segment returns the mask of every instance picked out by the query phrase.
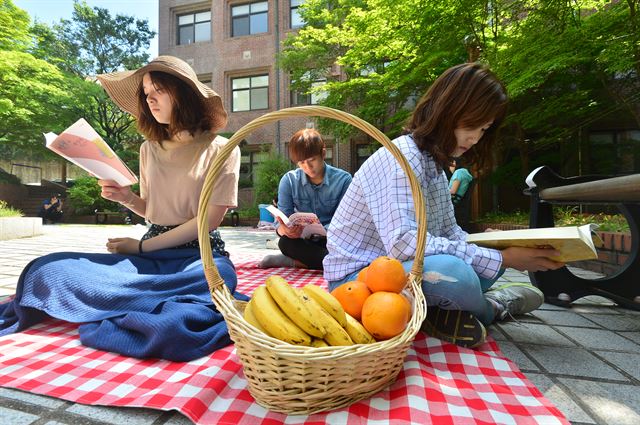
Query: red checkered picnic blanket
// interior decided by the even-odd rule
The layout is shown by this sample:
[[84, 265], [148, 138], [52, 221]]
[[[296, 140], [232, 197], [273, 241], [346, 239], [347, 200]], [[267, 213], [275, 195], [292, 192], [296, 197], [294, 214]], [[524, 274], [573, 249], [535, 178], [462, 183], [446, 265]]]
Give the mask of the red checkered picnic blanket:
[[[275, 424], [282, 423], [327, 424], [368, 423], [407, 424], [538, 424], [567, 424], [565, 417], [519, 370], [517, 366], [503, 356], [495, 342], [491, 340], [476, 350], [464, 349], [419, 333], [405, 360], [404, 367], [395, 383], [371, 398], [334, 411], [304, 416], [289, 417], [269, 411], [257, 404], [249, 393], [239, 360], [232, 345], [197, 360], [185, 363], [151, 359], [141, 360], [89, 348], [80, 344], [76, 325], [56, 320], [49, 320], [26, 331], [0, 338], [0, 385], [86, 404], [153, 408], [163, 410], [177, 410], [199, 424]], [[277, 273], [296, 285], [311, 283], [326, 285], [319, 272], [289, 269], [258, 269], [253, 261], [237, 265], [240, 292], [249, 294], [271, 274]]]

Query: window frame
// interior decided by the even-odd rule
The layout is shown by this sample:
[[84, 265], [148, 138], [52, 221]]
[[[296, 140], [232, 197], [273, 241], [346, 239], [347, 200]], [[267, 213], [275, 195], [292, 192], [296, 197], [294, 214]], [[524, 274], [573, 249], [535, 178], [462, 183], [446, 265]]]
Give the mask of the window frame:
[[[290, 106], [317, 105], [328, 96], [328, 93], [313, 93], [307, 92], [303, 93], [298, 90], [291, 88], [296, 82], [292, 80], [290, 84]], [[327, 78], [322, 77], [310, 81], [310, 89], [318, 86], [326, 85], [328, 81]], [[301, 99], [305, 99], [301, 102], [299, 100]]]
[[[270, 76], [268, 72], [264, 72], [264, 73], [240, 76], [230, 77], [231, 97], [231, 112], [247, 112], [263, 110], [269, 110], [270, 100], [269, 92], [270, 86]], [[251, 91], [255, 89], [263, 89], [266, 88], [266, 96], [267, 96], [265, 108], [253, 108], [251, 104], [252, 95], [251, 97]], [[235, 93], [242, 91], [249, 91], [249, 109], [235, 110]], [[249, 79], [249, 88], [242, 88], [234, 89], [233, 85], [235, 80], [239, 80], [242, 79]], [[252, 79], [258, 77], [267, 77], [267, 86], [260, 86], [252, 87]]]
[[[300, 15], [298, 10], [300, 6], [304, 3], [304, 0], [295, 0], [299, 3], [295, 5], [293, 4], [294, 0], [292, 0], [290, 0], [289, 17], [289, 24], [290, 29], [297, 29], [302, 28], [305, 24]], [[293, 20], [294, 14], [297, 16], [302, 23], [299, 25], [295, 25], [294, 27]]]
[[[269, 1], [265, 0], [259, 0], [255, 1], [247, 2], [235, 4], [231, 4], [229, 9], [230, 21], [230, 38], [239, 37], [262, 34], [265, 34], [269, 32]], [[259, 32], [252, 32], [251, 23], [251, 17], [253, 16], [260, 15], [263, 14], [266, 16], [266, 30]], [[235, 20], [243, 17], [248, 17], [248, 33], [244, 34], [234, 34], [234, 26]], [[252, 13], [251, 9], [253, 5], [257, 4], [260, 3], [266, 3], [266, 10]], [[234, 16], [234, 9], [243, 6], [248, 6], [249, 10], [247, 14], [245, 14]]]
[[[204, 9], [192, 11], [177, 12], [175, 13], [176, 19], [176, 46], [187, 46], [193, 44], [200, 43], [211, 42], [212, 38], [212, 13], [210, 8], [208, 9]], [[208, 40], [196, 40], [196, 25], [201, 24], [206, 22], [210, 23], [209, 24]], [[181, 43], [181, 28], [191, 26], [191, 34], [193, 41], [190, 43]], [[180, 18], [187, 16], [192, 16], [193, 20], [190, 24], [180, 25]], [[202, 21], [196, 21], [196, 16], [203, 13], [209, 13], [209, 19]]]
[[[244, 147], [241, 147], [241, 160], [239, 176], [241, 179], [250, 180], [255, 184], [256, 182], [256, 176], [255, 172], [258, 165], [268, 158], [270, 150], [264, 150], [265, 143], [258, 145], [248, 145]], [[244, 158], [248, 158], [248, 161], [243, 161]], [[247, 173], [242, 171], [246, 169]]]

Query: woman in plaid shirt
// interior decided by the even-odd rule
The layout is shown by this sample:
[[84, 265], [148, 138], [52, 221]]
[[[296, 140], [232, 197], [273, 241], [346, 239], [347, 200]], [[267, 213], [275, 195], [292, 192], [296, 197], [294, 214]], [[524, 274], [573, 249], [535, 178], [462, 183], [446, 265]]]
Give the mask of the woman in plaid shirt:
[[[521, 283], [491, 287], [507, 267], [532, 271], [556, 269], [563, 265], [547, 258], [558, 253], [554, 250], [511, 247], [501, 251], [481, 247], [465, 242], [467, 235], [456, 223], [447, 181], [444, 171], [452, 159], [467, 153], [481, 160], [489, 154], [498, 129], [506, 114], [507, 98], [504, 86], [489, 70], [476, 62], [451, 67], [437, 79], [418, 103], [409, 121], [404, 135], [392, 141], [405, 156], [421, 185], [427, 209], [428, 233], [424, 262], [423, 290], [429, 307], [423, 329], [429, 334], [460, 345], [472, 347], [483, 343], [487, 332], [484, 326], [512, 315], [523, 314], [538, 308], [544, 300], [543, 294], [532, 285]], [[398, 258], [409, 272], [416, 249], [417, 227], [409, 180], [397, 161], [385, 147], [372, 155], [356, 173], [335, 214], [328, 230], [328, 254], [324, 260], [324, 275], [332, 289], [355, 278], [358, 272], [379, 256]]]

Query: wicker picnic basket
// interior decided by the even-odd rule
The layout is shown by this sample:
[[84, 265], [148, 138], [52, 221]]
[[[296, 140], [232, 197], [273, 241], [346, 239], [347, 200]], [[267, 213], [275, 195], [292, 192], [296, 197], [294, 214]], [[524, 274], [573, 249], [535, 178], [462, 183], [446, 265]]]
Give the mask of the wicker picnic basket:
[[[396, 146], [381, 132], [368, 123], [348, 113], [321, 106], [305, 106], [286, 109], [266, 114], [252, 121], [236, 132], [214, 160], [206, 177], [199, 202], [198, 225], [200, 248], [205, 274], [213, 300], [226, 321], [252, 395], [259, 404], [272, 411], [290, 414], [307, 414], [339, 408], [369, 397], [378, 392], [393, 382], [403, 366], [405, 356], [425, 317], [426, 305], [421, 286], [424, 250], [426, 235], [426, 210], [419, 184], [407, 161]], [[415, 206], [418, 227], [417, 250], [407, 289], [412, 302], [412, 318], [403, 333], [391, 339], [371, 344], [360, 344], [351, 346], [315, 348], [291, 345], [270, 337], [261, 332], [244, 320], [243, 313], [246, 303], [235, 300], [227, 289], [214, 264], [208, 236], [207, 208], [214, 183], [226, 159], [245, 136], [258, 127], [285, 118], [310, 116], [335, 119], [355, 126], [381, 143], [391, 151], [409, 177]]]

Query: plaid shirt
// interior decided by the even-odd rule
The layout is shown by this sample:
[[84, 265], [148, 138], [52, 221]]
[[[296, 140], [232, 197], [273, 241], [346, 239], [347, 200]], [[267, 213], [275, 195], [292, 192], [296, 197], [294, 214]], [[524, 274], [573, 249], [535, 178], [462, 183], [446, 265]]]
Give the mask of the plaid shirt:
[[[325, 279], [329, 281], [339, 280], [365, 267], [379, 256], [385, 255], [404, 261], [412, 259], [415, 255], [417, 240], [417, 224], [409, 180], [397, 161], [385, 147], [377, 151], [366, 161], [355, 175], [336, 211], [328, 230], [328, 253], [323, 262]], [[493, 279], [500, 269], [502, 258], [500, 251], [479, 247], [465, 242], [467, 234], [456, 224], [446, 177], [443, 171], [438, 172], [433, 158], [427, 153], [419, 150], [411, 136], [401, 136], [393, 141], [404, 155], [419, 181], [427, 208], [427, 237], [425, 256], [440, 254], [454, 255], [472, 266], [479, 276]]]

